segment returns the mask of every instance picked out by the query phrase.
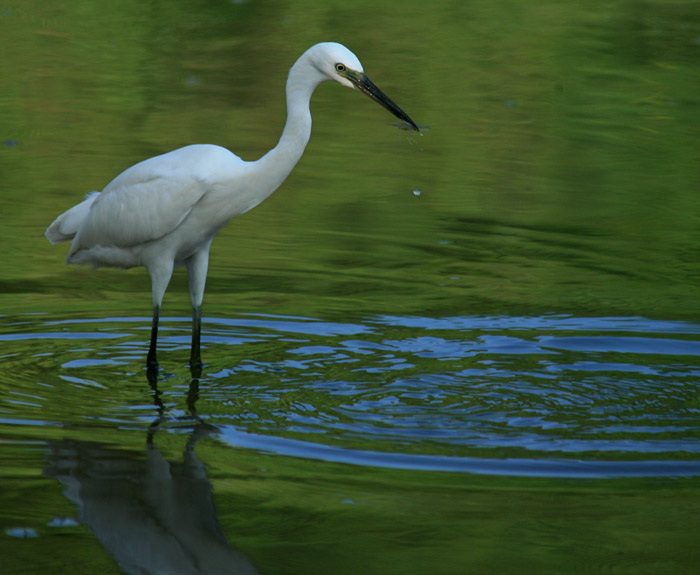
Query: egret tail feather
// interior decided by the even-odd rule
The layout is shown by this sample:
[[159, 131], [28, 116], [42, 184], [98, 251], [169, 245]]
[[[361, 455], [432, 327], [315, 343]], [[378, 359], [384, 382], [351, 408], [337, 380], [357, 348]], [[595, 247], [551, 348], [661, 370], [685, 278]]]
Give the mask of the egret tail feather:
[[65, 212], [56, 218], [45, 231], [45, 236], [52, 245], [73, 239], [83, 222], [87, 217], [93, 202], [99, 194], [96, 190], [87, 195], [85, 200]]

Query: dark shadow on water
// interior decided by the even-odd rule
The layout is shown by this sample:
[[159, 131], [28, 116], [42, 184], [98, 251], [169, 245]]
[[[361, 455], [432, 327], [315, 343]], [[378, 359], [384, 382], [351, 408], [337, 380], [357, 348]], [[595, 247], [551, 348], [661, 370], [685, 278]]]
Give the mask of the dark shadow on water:
[[165, 419], [163, 405], [157, 383], [157, 372], [149, 372], [148, 379], [159, 414], [146, 431], [145, 459], [141, 454], [108, 447], [96, 442], [68, 440], [50, 443], [50, 452], [44, 474], [60, 481], [66, 488], [63, 494], [78, 506], [80, 520], [85, 523], [126, 574], [218, 574], [245, 575], [257, 573], [250, 561], [230, 545], [218, 521], [212, 497], [212, 486], [204, 466], [195, 453], [195, 446], [199, 440], [218, 430], [213, 426], [202, 422], [195, 411], [199, 383], [197, 378], [192, 378], [187, 401], [193, 423], [181, 462], [168, 462], [156, 445], [156, 434]]

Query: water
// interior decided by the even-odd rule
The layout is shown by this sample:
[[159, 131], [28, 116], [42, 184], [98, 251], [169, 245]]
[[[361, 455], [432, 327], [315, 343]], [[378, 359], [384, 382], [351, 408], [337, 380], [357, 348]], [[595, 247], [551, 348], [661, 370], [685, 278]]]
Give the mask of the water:
[[[200, 418], [217, 427], [220, 439], [228, 444], [304, 458], [406, 469], [565, 477], [692, 476], [700, 474], [697, 391], [700, 326], [687, 322], [646, 320], [642, 318], [578, 318], [565, 316], [420, 318], [384, 316], [350, 324], [291, 317], [254, 315], [206, 321], [203, 340], [209, 361], [205, 374], [196, 378]], [[160, 375], [171, 390], [155, 402], [122, 404], [109, 393], [111, 385], [138, 387], [145, 380], [142, 367], [148, 318], [108, 318], [100, 320], [48, 320], [35, 316], [12, 320], [9, 332], [0, 336], [14, 371], [29, 379], [27, 388], [17, 383], [7, 390], [4, 423], [60, 427], [65, 423], [67, 404], [74, 393], [79, 406], [89, 397], [103, 406], [82, 416], [91, 422], [103, 420], [128, 427], [148, 425], [172, 400], [175, 404], [194, 380], [181, 370]], [[185, 358], [189, 342], [188, 318], [164, 318], [161, 345], [167, 359]], [[75, 417], [79, 409], [74, 405], [68, 413]], [[57, 402], [55, 393], [67, 398]]]
[[[202, 338], [208, 366], [196, 379], [183, 364], [188, 356], [189, 318], [164, 317], [161, 361], [166, 367], [158, 379], [149, 378], [142, 366], [148, 338], [148, 317], [69, 319], [42, 314], [4, 318], [3, 359], [14, 378], [4, 391], [1, 420], [6, 458], [5, 546], [9, 555], [39, 571], [53, 567], [65, 553], [65, 536], [72, 537], [91, 568], [115, 565], [126, 573], [143, 563], [135, 540], [144, 539], [174, 562], [168, 541], [193, 541], [192, 525], [205, 525], [209, 546], [194, 544], [194, 554], [210, 557], [215, 572], [241, 573], [230, 565], [254, 565], [264, 572], [295, 572], [288, 562], [321, 570], [358, 551], [380, 566], [387, 551], [396, 557], [392, 568], [418, 573], [430, 570], [431, 563], [414, 555], [427, 546], [443, 548], [447, 558], [437, 571], [457, 572], [460, 565], [481, 563], [514, 570], [521, 560], [545, 572], [590, 563], [591, 571], [648, 567], [652, 560], [682, 566], [697, 559], [694, 549], [700, 442], [697, 431], [698, 325], [690, 322], [623, 318], [472, 316], [438, 318], [383, 316], [346, 323], [291, 316], [252, 314], [206, 320]], [[658, 540], [658, 514], [674, 517], [663, 542], [643, 549], [636, 538]], [[598, 547], [600, 541], [617, 540], [633, 557], [621, 558]], [[31, 540], [60, 553], [39, 561], [26, 546]], [[582, 543], [576, 554], [561, 558], [557, 549], [571, 540]], [[507, 532], [513, 549], [502, 554], [498, 536], [481, 534]], [[105, 549], [84, 550], [86, 529]], [[484, 555], [479, 561], [463, 550], [479, 544]], [[299, 556], [310, 540], [320, 542], [321, 548]], [[157, 533], [143, 527], [152, 523], [164, 525]], [[680, 560], [663, 557], [688, 550]], [[374, 532], [381, 533], [381, 546], [371, 539]], [[403, 515], [410, 516], [412, 529], [405, 528]], [[537, 541], [550, 552], [535, 552]]]
[[[3, 94], [0, 158], [3, 264], [0, 286], [0, 549], [5, 573], [85, 572], [356, 573], [358, 564], [368, 573], [696, 573], [700, 530], [700, 297], [700, 210], [697, 199], [700, 18], [693, 3], [596, 3], [580, 6], [473, 3], [426, 12], [423, 2], [384, 2], [363, 8], [283, 3], [170, 3], [167, 10], [137, 2], [93, 7], [70, 2], [63, 5], [0, 6]], [[313, 98], [314, 132], [303, 159], [277, 194], [221, 231], [213, 245], [205, 304], [202, 374], [188, 370], [190, 326], [186, 276], [176, 272], [164, 303], [157, 379], [143, 370], [150, 328], [150, 286], [144, 270], [72, 270], [63, 265], [66, 247], [48, 245], [41, 233], [55, 216], [138, 160], [193, 142], [219, 143], [252, 160], [274, 145], [284, 121], [282, 87], [288, 66], [309, 44], [331, 38], [356, 51], [371, 78], [426, 130], [421, 136], [399, 129], [385, 111], [357, 93], [324, 84]]]

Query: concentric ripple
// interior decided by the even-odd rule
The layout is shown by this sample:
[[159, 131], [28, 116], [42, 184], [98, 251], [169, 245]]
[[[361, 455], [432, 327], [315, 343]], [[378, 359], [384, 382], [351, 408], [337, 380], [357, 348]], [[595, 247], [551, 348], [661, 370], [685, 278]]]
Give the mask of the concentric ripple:
[[[523, 467], [523, 460], [538, 460], [542, 473], [554, 460], [606, 462], [597, 473], [669, 473], [677, 462], [683, 462], [683, 473], [699, 470], [700, 436], [700, 355], [699, 326], [681, 322], [652, 321], [639, 318], [580, 318], [554, 316], [546, 317], [464, 317], [443, 319], [382, 317], [355, 326], [320, 324], [316, 334], [311, 320], [285, 320], [266, 327], [277, 335], [274, 351], [265, 351], [211, 376], [217, 380], [202, 397], [228, 407], [215, 420], [232, 428], [233, 443], [260, 445], [269, 436], [271, 451], [308, 453], [312, 445], [325, 445], [318, 457], [342, 460], [356, 458], [358, 453], [382, 453], [389, 465], [388, 453], [401, 454], [403, 465], [431, 466], [424, 456], [500, 460], [499, 466]], [[328, 448], [355, 450], [354, 455], [329, 455]], [[217, 322], [217, 332], [237, 323]], [[254, 434], [256, 439], [241, 440], [240, 432]]]
[[[197, 414], [220, 429], [219, 438], [230, 445], [296, 456], [363, 465], [500, 474], [562, 476], [700, 475], [700, 326], [692, 323], [629, 318], [579, 318], [570, 316], [421, 318], [384, 316], [353, 323], [336, 323], [298, 317], [250, 315], [229, 319], [206, 319], [203, 337], [208, 364], [198, 383]], [[41, 390], [15, 390], [4, 400], [6, 420], [31, 421], [40, 410], [48, 424], [66, 425], [65, 414], [48, 417], [52, 407], [42, 405], [47, 389], [61, 385], [64, 401], [91, 407], [93, 420], [136, 424], [153, 418], [153, 408], [124, 394], [124, 379], [132, 390], [143, 383], [142, 357], [147, 341], [147, 318], [111, 318], [106, 320], [30, 322], [28, 329], [0, 335], [6, 347], [25, 345], [14, 360], [54, 364], [57, 379], [44, 378], [36, 384]], [[183, 365], [189, 340], [189, 321], [184, 318], [164, 319], [161, 363]], [[166, 407], [181, 409], [192, 383], [186, 371], [164, 373], [160, 386]], [[49, 352], [31, 355], [36, 342], [51, 342]]]

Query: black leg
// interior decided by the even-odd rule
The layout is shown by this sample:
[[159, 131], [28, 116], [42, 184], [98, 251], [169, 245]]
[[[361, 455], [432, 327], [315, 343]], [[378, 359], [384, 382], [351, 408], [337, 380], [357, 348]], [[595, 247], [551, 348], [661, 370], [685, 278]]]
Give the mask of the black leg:
[[200, 350], [201, 322], [202, 310], [201, 305], [193, 308], [192, 337], [190, 364], [191, 369], [201, 369], [202, 365]]
[[156, 356], [157, 341], [159, 318], [160, 310], [160, 306], [154, 306], [153, 315], [151, 335], [149, 351], [147, 357], [147, 365], [148, 369], [158, 369], [158, 362]]
[[189, 277], [189, 288], [193, 311], [192, 332], [192, 340], [190, 360], [190, 366], [193, 377], [199, 377], [201, 370], [202, 364], [200, 352], [200, 340], [201, 328], [202, 306], [203, 296], [205, 287], [208, 262], [209, 248], [212, 241], [209, 241], [190, 257], [185, 260], [185, 264], [187, 268]]

